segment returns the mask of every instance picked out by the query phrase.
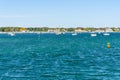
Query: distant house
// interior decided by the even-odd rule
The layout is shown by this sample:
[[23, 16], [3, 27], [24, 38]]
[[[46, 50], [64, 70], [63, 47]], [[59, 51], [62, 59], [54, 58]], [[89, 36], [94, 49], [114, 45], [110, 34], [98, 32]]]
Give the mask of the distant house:
[[94, 32], [105, 32], [105, 30], [97, 30]]
[[114, 31], [119, 32], [120, 30], [119, 28], [114, 28]]
[[84, 29], [80, 27], [76, 27], [78, 28], [75, 28], [75, 32], [82, 32], [83, 30]]
[[48, 32], [55, 32], [55, 30], [53, 29], [49, 29]]
[[76, 32], [86, 32], [83, 28], [79, 27], [80, 28], [76, 28], [75, 31]]
[[20, 32], [26, 32], [26, 28], [22, 28], [24, 27], [20, 28]]
[[82, 29], [78, 28], [80, 29], [75, 29], [75, 32], [82, 32]]
[[106, 28], [105, 31], [106, 32], [112, 32], [114, 31], [110, 28]]

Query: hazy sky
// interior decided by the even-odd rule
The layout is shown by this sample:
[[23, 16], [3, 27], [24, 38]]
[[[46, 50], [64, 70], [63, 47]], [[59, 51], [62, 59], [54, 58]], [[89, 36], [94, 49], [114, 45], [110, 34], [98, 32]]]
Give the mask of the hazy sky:
[[32, 27], [36, 27], [40, 26], [41, 27], [45, 26], [50, 27], [79, 27], [77, 26], [85, 27], [89, 27], [87, 26], [94, 27], [102, 27], [106, 26], [115, 27], [120, 26], [120, 0], [0, 0], [0, 26], [19, 26]]

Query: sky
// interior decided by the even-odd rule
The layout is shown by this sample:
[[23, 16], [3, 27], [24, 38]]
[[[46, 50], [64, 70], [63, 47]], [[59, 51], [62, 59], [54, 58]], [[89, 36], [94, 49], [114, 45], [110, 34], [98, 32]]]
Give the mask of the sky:
[[2, 27], [9, 26], [28, 27], [120, 27], [120, 0], [0, 0], [0, 26], [4, 26]]

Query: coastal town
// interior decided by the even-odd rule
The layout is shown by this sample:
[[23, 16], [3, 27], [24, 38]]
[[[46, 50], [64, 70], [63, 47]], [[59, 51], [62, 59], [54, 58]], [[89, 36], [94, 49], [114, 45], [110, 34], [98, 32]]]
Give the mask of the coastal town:
[[113, 28], [115, 27], [111, 28], [108, 27], [100, 28], [88, 27], [84, 28], [86, 27], [82, 28], [84, 27], [69, 28], [56, 28], [42, 27], [0, 27], [0, 31], [1, 33], [4, 32], [46, 32], [51, 33], [64, 32], [77, 32], [75, 33], [84, 32], [120, 32], [120, 28], [119, 27], [117, 28]]

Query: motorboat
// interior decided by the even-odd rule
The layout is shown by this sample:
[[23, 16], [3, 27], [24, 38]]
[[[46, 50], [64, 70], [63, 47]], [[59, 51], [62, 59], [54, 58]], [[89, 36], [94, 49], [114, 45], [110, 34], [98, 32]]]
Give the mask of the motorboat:
[[15, 36], [15, 33], [11, 32], [9, 32], [8, 35], [13, 36]]
[[91, 33], [92, 38], [93, 37], [97, 36], [97, 34], [95, 33]]
[[104, 33], [102, 34], [106, 36], [107, 36], [111, 35], [110, 34], [106, 32]]
[[57, 32], [54, 34], [58, 35], [63, 34], [61, 32]]
[[73, 36], [77, 35], [77, 33], [72, 33], [72, 37]]

